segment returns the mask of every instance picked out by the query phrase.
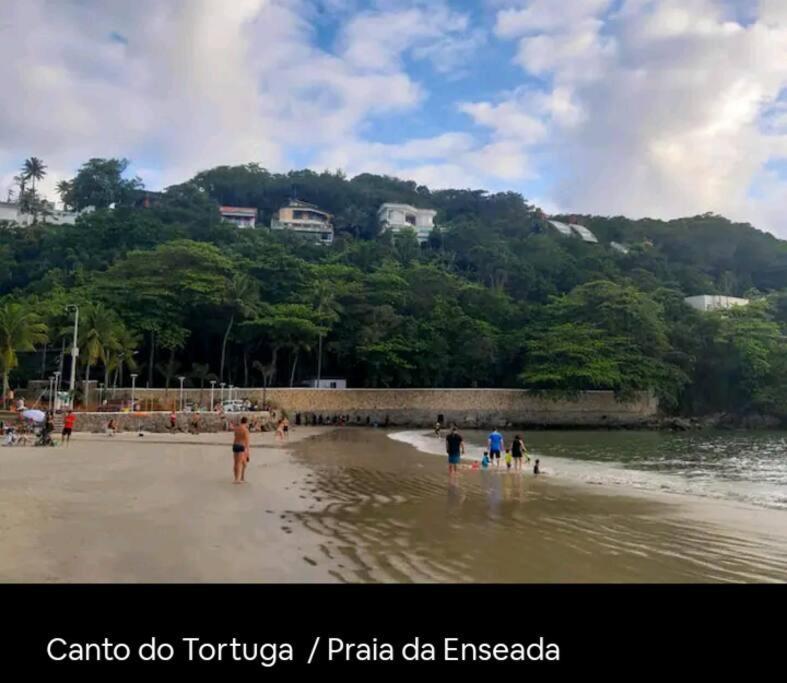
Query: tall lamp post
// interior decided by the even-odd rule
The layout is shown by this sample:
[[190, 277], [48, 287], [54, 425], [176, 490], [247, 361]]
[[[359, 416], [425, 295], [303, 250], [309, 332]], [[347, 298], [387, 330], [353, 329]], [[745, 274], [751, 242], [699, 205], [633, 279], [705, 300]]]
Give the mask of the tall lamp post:
[[214, 409], [214, 393], [216, 382], [216, 380], [211, 380], [210, 383], [211, 387], [210, 392], [210, 411], [211, 413]]
[[54, 372], [54, 390], [55, 396], [53, 408], [56, 411], [60, 409], [60, 403], [59, 399], [60, 385], [61, 372], [59, 370]]
[[53, 410], [55, 378], [53, 374], [49, 379], [49, 386], [48, 397], [49, 399], [48, 404], [48, 408], [50, 412]]
[[184, 408], [183, 402], [184, 400], [184, 384], [185, 376], [178, 376], [177, 380], [178, 379], [180, 383], [180, 394], [179, 409], [181, 413]]
[[220, 385], [221, 389], [220, 394], [220, 400], [223, 407], [224, 399], [224, 391], [225, 383], [221, 381]]
[[79, 352], [77, 343], [78, 339], [79, 307], [75, 304], [71, 304], [66, 307], [67, 312], [74, 310], [75, 314], [74, 323], [74, 332], [71, 352], [72, 360], [70, 371], [70, 375], [69, 392], [70, 396], [69, 401], [69, 408], [74, 409], [74, 404], [76, 385], [76, 365]]
[[137, 376], [137, 373], [131, 373], [131, 379], [132, 383], [131, 392], [131, 411], [133, 412], [135, 408], [135, 385]]

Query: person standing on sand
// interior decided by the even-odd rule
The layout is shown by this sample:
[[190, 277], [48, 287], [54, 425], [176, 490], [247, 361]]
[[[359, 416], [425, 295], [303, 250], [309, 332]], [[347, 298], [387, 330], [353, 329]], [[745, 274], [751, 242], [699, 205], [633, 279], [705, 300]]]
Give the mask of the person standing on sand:
[[491, 460], [495, 461], [495, 466], [499, 466], [501, 453], [504, 447], [504, 440], [502, 435], [496, 428], [489, 434], [488, 439], [489, 455]]
[[177, 425], [177, 415], [174, 410], [170, 412], [169, 421], [169, 427], [170, 431], [174, 433], [176, 429]]
[[70, 445], [70, 437], [72, 433], [76, 420], [76, 416], [73, 410], [69, 410], [64, 419], [63, 427], [61, 436], [62, 436], [63, 441], [66, 445]]
[[463, 438], [454, 425], [446, 437], [446, 449], [448, 456], [448, 466], [449, 476], [454, 474], [458, 471], [458, 467], [461, 456], [465, 451]]
[[275, 432], [275, 437], [277, 441], [283, 441], [284, 437], [283, 419], [280, 419], [277, 424]]
[[233, 469], [234, 475], [234, 484], [245, 483], [245, 473], [246, 467], [250, 459], [250, 434], [247, 426], [248, 418], [244, 416], [234, 428], [234, 435], [232, 448], [234, 463]]
[[527, 455], [527, 450], [523, 440], [520, 435], [516, 435], [514, 438], [511, 449], [513, 458], [514, 470], [521, 470], [523, 456], [528, 462], [530, 462], [530, 459]]

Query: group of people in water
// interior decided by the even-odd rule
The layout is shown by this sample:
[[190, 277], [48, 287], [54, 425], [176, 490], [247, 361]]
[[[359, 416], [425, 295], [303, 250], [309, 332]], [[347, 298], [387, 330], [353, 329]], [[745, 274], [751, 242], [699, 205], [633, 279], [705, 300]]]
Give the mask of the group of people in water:
[[[515, 436], [510, 447], [506, 446], [504, 436], [495, 428], [487, 437], [487, 449], [485, 449], [480, 463], [474, 462], [470, 469], [487, 469], [493, 465], [498, 468], [502, 459], [509, 470], [521, 471], [523, 462], [530, 463], [531, 459], [527, 451], [524, 441], [520, 435]], [[459, 471], [461, 457], [465, 452], [464, 439], [454, 424], [445, 438], [449, 475], [453, 475]], [[536, 458], [533, 464], [533, 474], [540, 475], [540, 460]], [[437, 423], [435, 430], [437, 436], [441, 437], [441, 425]]]

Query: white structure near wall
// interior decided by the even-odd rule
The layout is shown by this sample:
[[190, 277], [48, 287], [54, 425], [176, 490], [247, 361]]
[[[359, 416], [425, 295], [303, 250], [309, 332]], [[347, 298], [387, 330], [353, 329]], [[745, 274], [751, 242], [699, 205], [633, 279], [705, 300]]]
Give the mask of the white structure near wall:
[[434, 218], [437, 212], [431, 209], [420, 209], [410, 205], [394, 203], [383, 203], [378, 210], [378, 219], [383, 231], [390, 230], [394, 235], [409, 229], [414, 231], [420, 244], [427, 241], [434, 227]]
[[737, 306], [743, 306], [748, 304], [751, 300], [744, 298], [734, 297], [723, 295], [698, 295], [684, 298], [685, 303], [697, 310], [705, 312], [724, 309], [728, 309]]
[[240, 228], [252, 228], [256, 227], [257, 213], [257, 208], [242, 207], [220, 206], [219, 209], [222, 219], [235, 225]]
[[343, 378], [326, 378], [324, 377], [319, 380], [315, 378], [305, 381], [303, 385], [310, 388], [331, 389], [347, 389], [347, 381]]

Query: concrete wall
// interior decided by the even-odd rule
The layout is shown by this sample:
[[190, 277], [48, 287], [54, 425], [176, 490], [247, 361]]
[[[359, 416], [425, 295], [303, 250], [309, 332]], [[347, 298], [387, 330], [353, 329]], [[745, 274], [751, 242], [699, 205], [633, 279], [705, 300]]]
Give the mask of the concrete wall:
[[[582, 393], [576, 401], [566, 400], [555, 401], [533, 395], [526, 390], [504, 389], [348, 389], [272, 388], [265, 391], [265, 400], [280, 408], [295, 422], [299, 415], [302, 423], [311, 424], [322, 416], [324, 422], [340, 416], [349, 416], [349, 424], [372, 424], [402, 426], [432, 426], [441, 414], [445, 423], [453, 422], [464, 427], [499, 425], [590, 427], [611, 426], [633, 426], [651, 421], [658, 413], [658, 401], [650, 394], [642, 393], [629, 402], [618, 402], [611, 391], [592, 391]], [[165, 403], [164, 389], [136, 389], [136, 398], [143, 402], [150, 397]], [[233, 396], [263, 402], [263, 389], [233, 389]], [[199, 399], [199, 389], [186, 389], [186, 401]], [[177, 401], [178, 391], [169, 390], [166, 401]], [[117, 398], [130, 395], [130, 390], [117, 390]], [[203, 402], [209, 401], [209, 392], [203, 392]], [[215, 391], [214, 398], [219, 400], [219, 392]]]
[[[160, 433], [170, 431], [169, 422], [170, 412], [165, 411], [140, 414], [126, 413], [112, 413], [78, 412], [74, 431], [93, 432], [104, 432], [110, 419], [114, 419], [119, 431], [141, 431]], [[259, 421], [264, 431], [270, 431], [274, 429], [275, 425], [269, 413], [260, 411], [252, 413], [233, 413], [223, 416], [213, 413], [200, 413], [199, 432], [215, 432], [224, 431], [227, 426], [227, 420], [233, 423], [238, 422], [241, 417], [245, 415], [249, 418], [250, 422], [254, 420]], [[177, 417], [176, 424], [178, 430], [185, 432], [189, 431], [194, 413], [179, 413]]]

